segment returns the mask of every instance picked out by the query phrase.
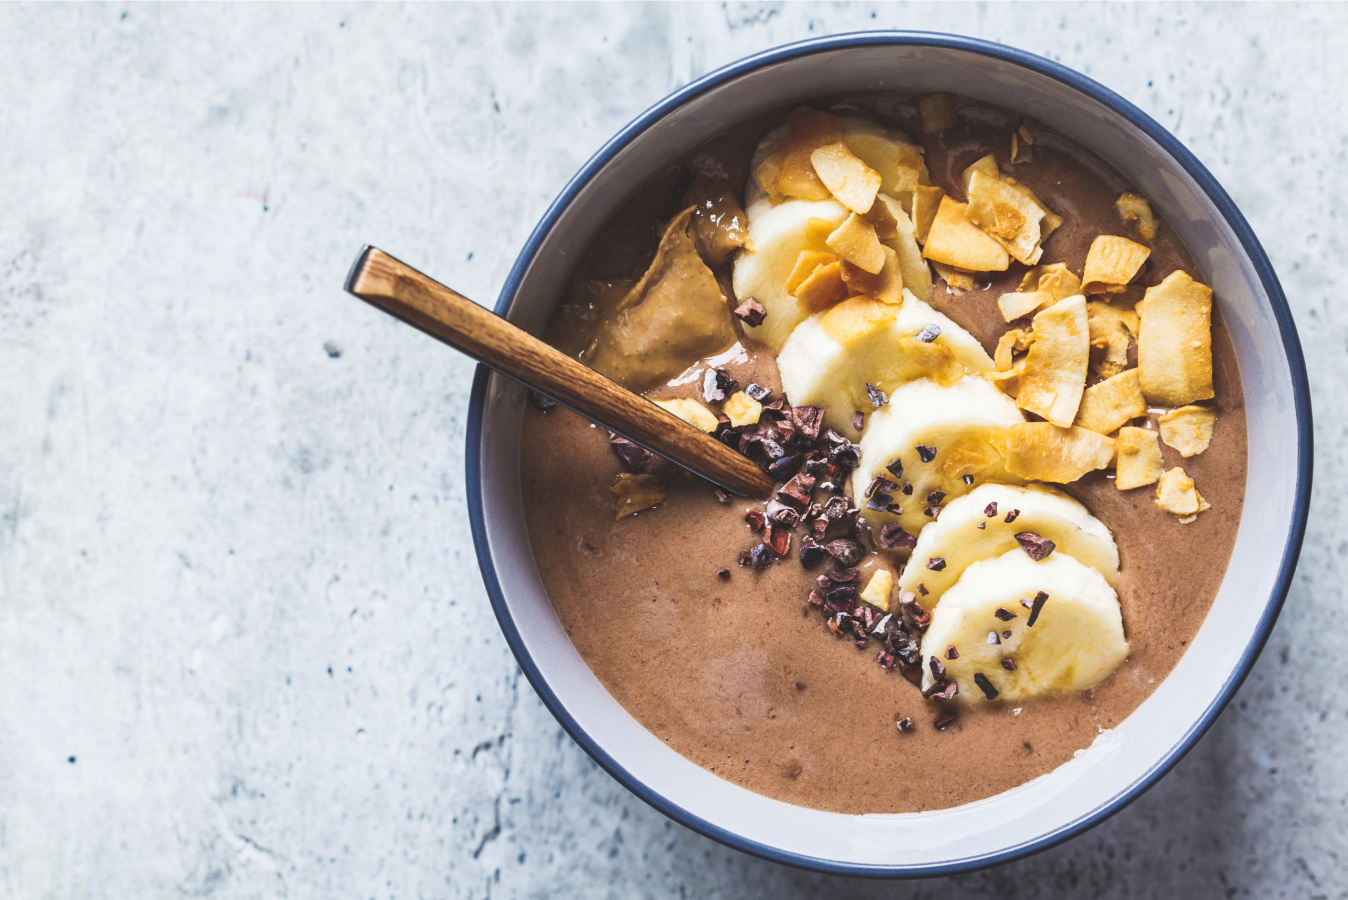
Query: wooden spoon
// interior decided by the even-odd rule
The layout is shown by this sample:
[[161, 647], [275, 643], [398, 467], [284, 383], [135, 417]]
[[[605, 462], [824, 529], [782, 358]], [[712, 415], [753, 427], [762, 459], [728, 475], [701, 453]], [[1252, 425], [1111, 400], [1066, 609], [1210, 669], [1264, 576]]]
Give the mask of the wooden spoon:
[[759, 499], [769, 497], [776, 482], [749, 459], [639, 395], [628, 390], [438, 282], [377, 249], [365, 246], [344, 285], [348, 292], [609, 429], [735, 493]]

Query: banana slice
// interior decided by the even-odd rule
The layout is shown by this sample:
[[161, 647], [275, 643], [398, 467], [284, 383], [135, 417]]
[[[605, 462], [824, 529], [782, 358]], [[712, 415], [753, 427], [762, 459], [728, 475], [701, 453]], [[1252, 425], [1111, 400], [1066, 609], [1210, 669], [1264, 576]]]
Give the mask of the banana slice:
[[979, 342], [967, 331], [905, 290], [903, 304], [895, 306], [859, 296], [799, 323], [783, 345], [777, 360], [784, 390], [793, 405], [821, 406], [825, 411], [825, 422], [855, 442], [862, 436], [852, 423], [854, 410], [869, 414], [874, 411], [865, 385], [869, 384], [889, 394], [908, 382], [931, 375], [930, 369], [903, 349], [914, 346], [915, 336], [934, 324], [941, 332], [927, 346], [938, 354], [944, 349], [959, 367], [976, 372], [993, 372], [994, 364]]
[[[958, 686], [957, 700], [969, 703], [985, 703], [987, 684], [1000, 700], [1017, 701], [1048, 697], [1092, 688], [1111, 674], [1127, 657], [1131, 649], [1125, 637], [1117, 595], [1098, 571], [1058, 552], [1037, 563], [1020, 550], [970, 565], [934, 612], [922, 642], [924, 689], [935, 682], [928, 659], [935, 656]], [[1021, 603], [1024, 598], [1033, 606], [1041, 593], [1047, 596], [1030, 626], [1031, 610]], [[949, 648], [954, 646], [956, 658], [950, 659]]]
[[[737, 253], [733, 271], [733, 286], [736, 297], [742, 299], [753, 296], [763, 305], [767, 313], [761, 325], [744, 329], [746, 334], [777, 352], [795, 327], [811, 314], [786, 289], [786, 283], [803, 251], [831, 252], [823, 239], [850, 215], [847, 209], [834, 200], [819, 201], [787, 200], [774, 206], [762, 197], [747, 214], [753, 251], [742, 250]], [[812, 220], [822, 220], [827, 225], [811, 224]]]
[[[878, 534], [885, 524], [897, 521], [912, 536], [935, 519], [925, 513], [970, 492], [976, 485], [989, 481], [1019, 484], [1023, 480], [1009, 473], [993, 443], [1001, 429], [1025, 421], [1014, 401], [983, 378], [965, 377], [946, 388], [927, 378], [903, 384], [889, 396], [889, 404], [871, 415], [860, 445], [860, 465], [853, 473], [853, 490], [867, 520]], [[868, 498], [861, 496], [878, 474], [901, 486], [886, 505], [902, 508], [902, 513], [877, 509], [879, 492]]]
[[[916, 592], [919, 582], [925, 589], [921, 603], [931, 610], [971, 564], [1013, 551], [1022, 552], [1014, 535], [1028, 531], [1056, 544], [1053, 554], [1067, 555], [1099, 572], [1111, 587], [1116, 587], [1120, 578], [1118, 550], [1110, 531], [1079, 502], [1056, 489], [1035, 485], [1022, 487], [1000, 484], [984, 484], [948, 504], [937, 520], [922, 531], [907, 567], [899, 580], [900, 590]], [[938, 568], [928, 568], [936, 559]]]

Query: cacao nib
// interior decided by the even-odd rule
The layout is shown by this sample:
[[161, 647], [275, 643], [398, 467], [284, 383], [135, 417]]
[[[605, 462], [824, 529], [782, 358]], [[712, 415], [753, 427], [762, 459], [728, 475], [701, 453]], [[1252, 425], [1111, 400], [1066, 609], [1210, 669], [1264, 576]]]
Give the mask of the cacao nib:
[[747, 395], [756, 401], [762, 402], [772, 393], [769, 389], [762, 387], [755, 383], [751, 383], [743, 390]]
[[1016, 618], [1016, 614], [1003, 607], [999, 607], [994, 614], [1000, 621], [1010, 621]]
[[939, 731], [943, 731], [947, 729], [949, 725], [953, 723], [956, 719], [955, 713], [946, 713], [936, 719], [934, 723], [934, 728]]
[[959, 658], [959, 652], [953, 644], [948, 646], [945, 652], [945, 658], [948, 660], [955, 660]]
[[823, 409], [809, 406], [792, 407], [792, 420], [797, 433], [805, 440], [813, 441], [818, 438], [822, 423]]
[[881, 408], [888, 404], [889, 401], [887, 395], [882, 391], [869, 383], [865, 384], [869, 401], [873, 408]]
[[850, 514], [850, 498], [846, 497], [833, 497], [828, 500], [824, 507], [824, 513], [827, 518], [835, 521], [842, 520]]
[[767, 314], [765, 307], [751, 296], [746, 298], [734, 309], [733, 314], [747, 325], [751, 327], [758, 327], [763, 321]]
[[769, 438], [765, 438], [759, 443], [763, 453], [770, 462], [774, 462], [786, 456], [786, 451], [779, 443]]
[[1054, 542], [1033, 532], [1022, 532], [1015, 535], [1015, 539], [1030, 558], [1036, 561], [1041, 561], [1051, 554], [1056, 546]]
[[958, 692], [958, 685], [956, 681], [952, 680], [946, 682], [942, 690], [932, 694], [929, 698], [941, 703], [949, 702], [954, 699]]
[[722, 568], [717, 573], [718, 577], [722, 580], [727, 581], [730, 579], [730, 570], [727, 568]]
[[1035, 623], [1048, 597], [1047, 592], [1039, 591], [1034, 599], [1029, 617], [1027, 621], [1027, 627], [1032, 627]]
[[719, 367], [715, 369], [716, 375], [716, 381], [718, 389], [728, 396], [734, 393], [739, 385], [738, 381], [730, 375], [728, 371], [723, 367]]
[[610, 446], [628, 471], [636, 473], [643, 472], [647, 464], [653, 455], [651, 451], [619, 435], [613, 434], [610, 438]]
[[859, 581], [859, 569], [852, 567], [832, 571], [827, 573], [823, 577], [827, 578], [830, 582], [840, 584], [855, 583]]
[[903, 464], [901, 458], [896, 458], [885, 467], [896, 479], [902, 478], [903, 470]]
[[789, 528], [769, 522], [764, 537], [764, 543], [770, 547], [780, 557], [784, 557], [789, 554], [792, 534]]
[[1018, 509], [1013, 509], [1008, 513], [1004, 519], [1005, 522], [1008, 523], [1014, 522], [1017, 517], [1019, 516], [1020, 512]]
[[560, 405], [557, 401], [538, 392], [530, 389], [528, 393], [528, 398], [532, 405], [533, 405], [544, 413]]
[[986, 522], [979, 522], [977, 526], [978, 530], [985, 530], [986, 526]]
[[802, 537], [799, 555], [799, 561], [804, 568], [811, 568], [823, 560], [828, 552], [812, 537], [808, 535]]
[[898, 720], [896, 724], [897, 730], [901, 733], [905, 733], [913, 731], [915, 727], [915, 723], [911, 717], [905, 717], [905, 718]]
[[775, 558], [772, 549], [765, 544], [758, 544], [749, 551], [750, 559], [750, 565], [755, 569], [765, 569], [770, 566]]
[[810, 475], [803, 473], [798, 473], [780, 489], [777, 491], [776, 498], [779, 502], [790, 506], [802, 513], [809, 506], [811, 494], [815, 484], [815, 479]]
[[854, 411], [852, 418], [852, 425], [854, 430], [860, 431], [864, 426], [864, 414], [859, 410]]
[[1006, 630], [1000, 633], [1003, 640], [1009, 640], [1013, 634], [1010, 630]]
[[1001, 643], [1000, 639], [997, 633], [994, 631], [989, 633], [987, 640], [987, 643], [991, 645], [996, 645]]
[[886, 493], [875, 493], [867, 500], [866, 509], [873, 511], [883, 511], [888, 509], [892, 504], [892, 499], [890, 495]]
[[768, 501], [765, 513], [767, 519], [780, 524], [788, 528], [794, 528], [800, 523], [800, 515], [797, 510], [773, 498], [773, 500]]
[[985, 517], [996, 517], [998, 510], [998, 504], [994, 501], [988, 504], [985, 508], [984, 513]]
[[974, 674], [973, 679], [975, 683], [980, 689], [988, 700], [994, 700], [999, 696], [999, 692], [991, 683], [983, 673], [979, 672]]
[[830, 617], [827, 621], [827, 626], [836, 636], [840, 637], [844, 636], [844, 632], [837, 622]]
[[823, 605], [824, 601], [822, 593], [817, 589], [812, 589], [808, 597], [807, 602], [811, 605], [819, 607]]
[[752, 532], [757, 533], [763, 530], [766, 519], [765, 515], [761, 512], [755, 510], [751, 510], [745, 513], [745, 521]]
[[946, 492], [940, 490], [936, 490], [929, 493], [926, 499], [928, 504], [935, 506], [941, 505], [946, 496]]
[[719, 503], [725, 504], [729, 502], [729, 495], [725, 491], [718, 488], [713, 491]]
[[882, 474], [877, 474], [866, 490], [864, 496], [869, 497], [878, 491], [888, 494], [891, 494], [898, 490], [898, 484], [891, 482]]
[[929, 559], [926, 568], [933, 571], [943, 571], [946, 567], [946, 561], [944, 557], [934, 557]]
[[803, 469], [804, 473], [809, 475], [817, 479], [825, 479], [829, 476], [827, 470], [829, 465], [826, 459], [812, 459], [807, 461]]
[[917, 590], [919, 594], [923, 596], [927, 596], [929, 592], [924, 583], [919, 583], [917, 586]]
[[934, 520], [936, 520], [944, 507], [939, 506], [927, 506], [924, 510], [924, 515]]
[[929, 463], [933, 461], [937, 454], [937, 447], [928, 445], [916, 445], [915, 449], [923, 463]]
[[1017, 666], [1014, 659], [1015, 658], [1008, 657], [1001, 659], [1001, 665], [1005, 670], [1012, 671], [1017, 671]]
[[748, 550], [740, 550], [738, 556], [738, 564], [742, 567], [750, 565], [752, 561], [751, 552]]
[[898, 522], [883, 525], [880, 534], [880, 546], [886, 549], [911, 550], [915, 548], [917, 541], [917, 536], [907, 533]]
[[776, 480], [781, 481], [797, 470], [803, 462], [802, 455], [794, 454], [776, 460], [769, 465], [767, 469], [768, 474]]
[[922, 679], [922, 671], [920, 666], [905, 662], [900, 665], [901, 672], [907, 680], [916, 686], [920, 686]]
[[829, 554], [843, 566], [852, 566], [861, 560], [864, 554], [864, 550], [856, 541], [847, 539], [837, 539], [825, 545]]
[[855, 528], [856, 539], [866, 552], [875, 549], [874, 545], [875, 543], [870, 525], [864, 517], [858, 517]]
[[966, 474], [961, 477], [967, 487], [973, 484], [975, 480], [973, 474]]
[[917, 340], [927, 343], [931, 343], [940, 335], [941, 331], [940, 326], [933, 324], [929, 324], [919, 331], [916, 335]]
[[933, 655], [929, 657], [928, 665], [933, 677], [937, 681], [942, 681], [946, 679], [946, 670], [943, 664], [937, 656]]
[[902, 493], [907, 496], [911, 496], [913, 493], [913, 487], [911, 483], [905, 483], [902, 489]]
[[830, 521], [826, 516], [820, 516], [810, 523], [810, 531], [813, 538], [817, 541], [823, 541]]

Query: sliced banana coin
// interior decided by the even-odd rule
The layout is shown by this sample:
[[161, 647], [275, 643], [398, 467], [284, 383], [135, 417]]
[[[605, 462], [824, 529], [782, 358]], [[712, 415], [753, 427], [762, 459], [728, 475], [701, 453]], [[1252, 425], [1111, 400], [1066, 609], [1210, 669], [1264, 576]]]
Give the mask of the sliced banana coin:
[[[1077, 501], [1059, 490], [1037, 485], [1019, 486], [988, 483], [947, 504], [937, 520], [923, 529], [899, 583], [900, 590], [917, 592], [919, 583], [925, 589], [920, 602], [931, 610], [969, 567], [980, 560], [996, 558], [1012, 550], [1067, 555], [1099, 572], [1111, 586], [1117, 586], [1120, 577], [1118, 548], [1108, 528]], [[1040, 540], [1028, 540], [1023, 547], [1016, 535], [1031, 535]], [[1041, 540], [1050, 541], [1051, 550]]]
[[[860, 464], [853, 474], [853, 490], [863, 514], [878, 536], [886, 524], [898, 522], [909, 535], [917, 536], [925, 526], [939, 518], [947, 504], [988, 480], [1019, 485], [1023, 480], [1008, 473], [994, 442], [1003, 428], [1025, 421], [1014, 401], [983, 378], [965, 376], [947, 388], [928, 378], [908, 382], [889, 395], [887, 405], [871, 414], [860, 444]], [[880, 475], [888, 482], [867, 493]]]
[[[929, 367], [933, 354], [942, 367], [951, 359], [961, 372], [967, 370], [975, 373], [992, 371], [995, 365], [978, 341], [967, 331], [905, 290], [903, 304], [896, 306], [863, 297], [855, 297], [800, 323], [786, 340], [777, 359], [785, 393], [793, 405], [819, 406], [825, 410], [825, 422], [855, 442], [861, 440], [861, 432], [853, 426], [853, 413], [860, 410], [867, 419], [876, 411], [867, 384], [888, 396], [908, 382], [934, 374]], [[920, 345], [926, 356], [916, 360], [909, 351]], [[919, 340], [918, 335], [931, 336], [931, 341]]]
[[[1093, 688], [1111, 674], [1129, 655], [1117, 595], [1098, 571], [1057, 552], [1038, 562], [1018, 550], [970, 565], [936, 609], [922, 643], [924, 689], [936, 683], [932, 669], [943, 667], [945, 677], [958, 683], [957, 701], [980, 703], [990, 699], [1018, 701], [1049, 697]], [[940, 666], [931, 666], [930, 657], [936, 657]]]

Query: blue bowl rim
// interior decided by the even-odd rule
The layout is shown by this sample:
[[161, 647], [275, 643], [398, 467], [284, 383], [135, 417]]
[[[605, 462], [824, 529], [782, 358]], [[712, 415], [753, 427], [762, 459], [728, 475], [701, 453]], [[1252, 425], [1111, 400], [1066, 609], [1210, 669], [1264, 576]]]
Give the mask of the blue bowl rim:
[[724, 845], [770, 861], [821, 873], [874, 878], [923, 878], [971, 871], [1019, 859], [1050, 848], [1095, 826], [1139, 797], [1186, 755], [1214, 723], [1248, 675], [1266, 643], [1290, 589], [1307, 524], [1312, 481], [1313, 433], [1308, 375], [1292, 314], [1268, 257], [1235, 203], [1201, 162], [1173, 135], [1131, 102], [1088, 77], [1058, 63], [1024, 51], [973, 38], [940, 33], [893, 31], [848, 33], [795, 42], [755, 54], [714, 71], [668, 95], [628, 124], [594, 154], [562, 190], [528, 238], [505, 282], [494, 311], [505, 316], [528, 265], [560, 215], [586, 183], [638, 134], [689, 100], [758, 67], [823, 52], [862, 47], [889, 46], [931, 47], [972, 52], [1013, 64], [1060, 81], [1121, 114], [1169, 153], [1199, 185], [1229, 224], [1252, 263], [1272, 305], [1289, 364], [1297, 426], [1297, 480], [1292, 521], [1272, 595], [1258, 623], [1252, 642], [1208, 709], [1150, 771], [1112, 801], [1046, 835], [994, 853], [931, 865], [865, 865], [839, 862], [780, 850], [721, 828], [660, 795], [631, 774], [579, 726], [544, 679], [524, 645], [504, 598], [487, 539], [483, 511], [480, 451], [487, 385], [491, 370], [479, 364], [471, 391], [466, 438], [466, 488], [471, 530], [484, 583], [502, 631], [526, 677], [561, 725], [592, 759], [640, 799], [677, 822]]

